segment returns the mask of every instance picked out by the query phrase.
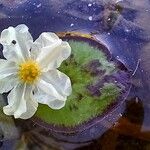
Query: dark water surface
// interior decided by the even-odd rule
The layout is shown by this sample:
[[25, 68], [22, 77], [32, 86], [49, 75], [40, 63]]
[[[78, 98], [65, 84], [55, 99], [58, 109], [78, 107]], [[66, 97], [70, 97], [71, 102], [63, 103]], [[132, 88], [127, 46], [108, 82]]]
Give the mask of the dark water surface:
[[[150, 66], [150, 0], [21, 0], [23, 1], [15, 0], [0, 0], [0, 32], [4, 29], [10, 26], [15, 26], [24, 23], [29, 27], [31, 33], [35, 40], [43, 31], [62, 32], [69, 32], [74, 31], [89, 34], [97, 39], [110, 50], [113, 56], [122, 61], [132, 73], [132, 83], [133, 85], [129, 95], [127, 98], [125, 107], [122, 112], [118, 121], [114, 124], [108, 121], [103, 124], [105, 128], [100, 137], [96, 139], [94, 137], [95, 130], [90, 133], [94, 140], [78, 149], [93, 150], [121, 150], [150, 150]], [[58, 146], [53, 146], [55, 143], [53, 138], [49, 139], [49, 144], [42, 144], [45, 143], [41, 140], [37, 141], [35, 137], [40, 135], [39, 130], [35, 127], [30, 131], [22, 132], [22, 127], [16, 121], [14, 122], [13, 118], [4, 116], [1, 109], [0, 122], [0, 149], [5, 150], [9, 149], [14, 150], [18, 149], [21, 150], [32, 150], [51, 149], [49, 150], [57, 149], [63, 149], [57, 140]], [[6, 103], [1, 96], [1, 106], [6, 105]], [[46, 136], [42, 138], [46, 141]], [[2, 51], [0, 51], [0, 52], [2, 56]]]

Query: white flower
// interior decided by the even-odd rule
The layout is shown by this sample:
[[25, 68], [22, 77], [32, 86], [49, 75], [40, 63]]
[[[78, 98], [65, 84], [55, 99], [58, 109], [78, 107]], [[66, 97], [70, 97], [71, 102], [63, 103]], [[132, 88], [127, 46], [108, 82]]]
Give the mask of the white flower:
[[12, 115], [16, 118], [28, 119], [34, 115], [36, 111], [38, 106], [38, 102], [43, 104], [47, 104], [50, 108], [55, 109], [60, 109], [65, 106], [66, 99], [71, 93], [71, 82], [69, 77], [62, 73], [57, 69], [61, 64], [63, 60], [67, 59], [70, 55], [71, 49], [68, 43], [61, 40], [56, 34], [49, 32], [42, 33], [34, 43], [32, 37], [30, 34], [27, 26], [22, 24], [15, 27], [10, 27], [2, 31], [1, 35], [0, 42], [3, 46], [3, 54], [6, 59], [0, 59], [0, 93], [11, 91], [8, 96], [8, 105], [3, 107], [4, 113], [8, 115]]

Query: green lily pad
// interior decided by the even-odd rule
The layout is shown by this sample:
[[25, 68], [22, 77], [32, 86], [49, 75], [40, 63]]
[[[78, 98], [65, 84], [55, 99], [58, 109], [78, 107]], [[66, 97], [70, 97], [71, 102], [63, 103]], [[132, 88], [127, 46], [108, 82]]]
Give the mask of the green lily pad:
[[45, 105], [40, 104], [34, 118], [37, 118], [48, 124], [59, 126], [68, 127], [74, 127], [82, 124], [86, 122], [95, 117], [102, 115], [108, 108], [110, 106], [116, 102], [124, 89], [126, 85], [120, 81], [120, 77], [116, 82], [115, 74], [120, 71], [118, 67], [114, 63], [109, 61], [107, 56], [103, 50], [94, 45], [90, 45], [88, 42], [82, 41], [72, 40], [68, 40], [69, 43], [72, 49], [72, 54], [67, 60], [63, 62], [59, 70], [69, 76], [71, 80], [72, 84], [72, 94], [68, 98], [65, 107], [59, 110], [54, 110]]

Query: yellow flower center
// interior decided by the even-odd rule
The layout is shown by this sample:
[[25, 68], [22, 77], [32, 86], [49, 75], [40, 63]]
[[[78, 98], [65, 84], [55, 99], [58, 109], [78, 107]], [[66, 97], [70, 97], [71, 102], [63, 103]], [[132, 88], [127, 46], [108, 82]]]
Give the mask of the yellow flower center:
[[37, 80], [41, 73], [41, 71], [40, 67], [37, 63], [37, 62], [33, 60], [29, 60], [19, 65], [19, 69], [18, 73], [19, 77], [23, 82], [31, 84]]

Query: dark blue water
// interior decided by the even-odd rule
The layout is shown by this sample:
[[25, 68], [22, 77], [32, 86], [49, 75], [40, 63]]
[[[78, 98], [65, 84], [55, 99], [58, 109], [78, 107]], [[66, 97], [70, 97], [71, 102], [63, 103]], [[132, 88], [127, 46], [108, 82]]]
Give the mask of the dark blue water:
[[[124, 137], [119, 137], [118, 141], [127, 142], [127, 146], [134, 150], [138, 147], [129, 144], [132, 144], [126, 140], [126, 136], [130, 137], [132, 141], [137, 142], [144, 150], [145, 146], [150, 145], [149, 141], [150, 141], [150, 86], [150, 39], [150, 4], [149, 0], [78, 0], [24, 0], [20, 2], [19, 0], [0, 0], [0, 32], [4, 29], [10, 26], [15, 26], [19, 24], [26, 24], [29, 28], [35, 40], [43, 31], [62, 32], [76, 31], [78, 32], [90, 34], [96, 38], [102, 43], [108, 47], [113, 56], [121, 60], [132, 73], [133, 74], [132, 81], [133, 86], [126, 102], [131, 101], [135, 102], [135, 105], [131, 105], [131, 113], [129, 117], [133, 115], [138, 118], [142, 117], [138, 125], [140, 126], [139, 131], [140, 135], [130, 135], [126, 131], [118, 134]], [[2, 136], [0, 139], [1, 143], [0, 144], [2, 150], [13, 149], [26, 149], [27, 145], [24, 139], [24, 133], [20, 133], [20, 127], [17, 127], [12, 118], [3, 116], [0, 119], [0, 132]], [[98, 143], [90, 144], [90, 149], [98, 148]], [[139, 110], [134, 110], [134, 108], [139, 102]], [[107, 138], [100, 137], [100, 141], [105, 139], [107, 142]], [[36, 149], [32, 143], [33, 147], [28, 149]], [[0, 105], [5, 105], [2, 101]], [[123, 143], [120, 147], [123, 148]], [[144, 132], [144, 138], [142, 137]]]

